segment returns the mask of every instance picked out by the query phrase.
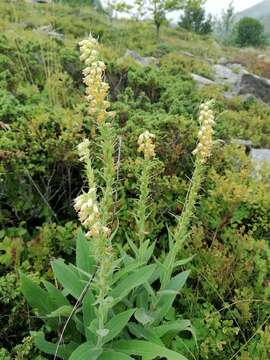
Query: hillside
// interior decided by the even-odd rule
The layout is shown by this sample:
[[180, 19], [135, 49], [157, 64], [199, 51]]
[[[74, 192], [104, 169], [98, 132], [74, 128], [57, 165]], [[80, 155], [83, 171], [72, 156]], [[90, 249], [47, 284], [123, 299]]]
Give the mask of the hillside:
[[265, 0], [237, 14], [237, 19], [239, 19], [245, 17], [252, 17], [262, 21], [264, 24], [267, 32], [270, 32], [270, 2], [269, 0]]
[[159, 39], [152, 21], [115, 19], [88, 6], [70, 6], [64, 3], [34, 4], [23, 1], [1, 0], [0, 8], [0, 360], [42, 360], [55, 358], [66, 360], [135, 360], [165, 358], [169, 360], [270, 360], [269, 298], [270, 290], [270, 191], [268, 159], [270, 147], [270, 49], [240, 49], [221, 45], [210, 36], [202, 36], [165, 25], [161, 26]]

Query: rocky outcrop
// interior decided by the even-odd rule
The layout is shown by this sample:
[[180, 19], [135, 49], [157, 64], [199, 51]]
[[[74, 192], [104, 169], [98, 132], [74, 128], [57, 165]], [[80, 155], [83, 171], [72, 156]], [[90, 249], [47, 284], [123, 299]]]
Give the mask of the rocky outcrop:
[[246, 73], [242, 75], [240, 83], [239, 88], [238, 94], [241, 95], [246, 94], [250, 94], [266, 103], [270, 103], [270, 80], [248, 73]]
[[232, 88], [231, 89], [231, 90], [235, 90], [239, 83], [240, 78], [244, 72], [244, 70], [241, 66], [237, 67], [235, 64], [226, 66], [221, 64], [218, 64], [213, 66], [213, 73], [214, 81], [219, 84], [226, 85]]
[[255, 148], [251, 149], [250, 155], [251, 159], [254, 164], [255, 168], [260, 168], [265, 164], [270, 166], [270, 149], [253, 149]]
[[233, 144], [238, 145], [244, 148], [246, 153], [250, 158], [252, 162], [255, 173], [254, 174], [258, 175], [260, 171], [265, 165], [270, 167], [270, 149], [256, 148], [253, 147], [253, 143], [249, 140], [235, 139], [230, 142]]
[[214, 83], [222, 85], [226, 88], [224, 96], [228, 98], [235, 96], [243, 96], [245, 99], [247, 95], [252, 96], [266, 103], [270, 103], [270, 80], [253, 74], [245, 70], [242, 65], [238, 64], [229, 64], [225, 65], [221, 64], [217, 64], [213, 66], [213, 80], [208, 79], [200, 76], [196, 74], [192, 74], [193, 79], [196, 81], [199, 87], [210, 85]]
[[155, 57], [144, 57], [140, 56], [137, 52], [127, 49], [125, 54], [124, 57], [124, 58], [128, 58], [129, 57], [136, 61], [139, 64], [143, 66], [150, 66], [155, 65], [159, 62], [158, 61]]
[[201, 87], [208, 85], [212, 85], [216, 83], [215, 82], [209, 79], [199, 75], [192, 73], [191, 75], [193, 79], [197, 84], [200, 88]]

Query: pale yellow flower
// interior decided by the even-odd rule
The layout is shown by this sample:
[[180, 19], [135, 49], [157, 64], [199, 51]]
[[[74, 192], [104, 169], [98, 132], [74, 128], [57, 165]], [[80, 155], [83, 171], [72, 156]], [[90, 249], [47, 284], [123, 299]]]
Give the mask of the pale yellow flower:
[[138, 143], [139, 147], [138, 148], [138, 152], [143, 152], [145, 159], [149, 160], [150, 159], [155, 156], [155, 145], [154, 143], [155, 137], [156, 136], [148, 131], [146, 131], [140, 135], [138, 139]]
[[213, 144], [213, 134], [214, 132], [213, 127], [215, 123], [214, 115], [212, 110], [211, 108], [212, 102], [210, 101], [201, 105], [200, 109], [199, 120], [201, 124], [201, 128], [198, 134], [198, 137], [199, 141], [196, 148], [193, 152], [193, 154], [197, 156], [201, 161], [201, 162], [205, 162], [211, 155], [211, 152]]
[[81, 54], [80, 59], [85, 63], [86, 67], [83, 71], [84, 78], [84, 82], [86, 86], [86, 99], [88, 103], [88, 111], [89, 115], [94, 116], [99, 124], [103, 122], [107, 119], [105, 118], [113, 117], [115, 113], [107, 111], [110, 106], [110, 102], [106, 100], [108, 96], [109, 89], [109, 85], [105, 82], [103, 80], [105, 74], [106, 66], [103, 61], [99, 60], [98, 42], [90, 34], [88, 39], [84, 40], [79, 43], [80, 49]]

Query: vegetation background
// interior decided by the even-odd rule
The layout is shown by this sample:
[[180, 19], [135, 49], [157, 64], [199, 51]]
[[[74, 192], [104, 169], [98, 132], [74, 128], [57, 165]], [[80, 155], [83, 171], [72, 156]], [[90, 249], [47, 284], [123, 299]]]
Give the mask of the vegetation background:
[[[157, 162], [152, 170], [151, 183], [151, 212], [146, 224], [151, 240], [157, 242], [158, 253], [162, 254], [166, 245], [166, 227], [175, 226], [175, 218], [172, 214], [181, 215], [193, 170], [192, 150], [196, 147], [198, 127], [197, 115], [201, 102], [214, 98], [217, 117], [215, 154], [210, 160], [189, 236], [182, 250], [181, 259], [194, 256], [191, 262], [182, 268], [191, 270], [188, 280], [175, 304], [176, 313], [190, 320], [196, 333], [198, 345], [188, 332], [175, 340], [174, 347], [189, 359], [242, 360], [266, 360], [270, 358], [270, 272], [270, 206], [269, 175], [254, 176], [254, 167], [244, 148], [231, 140], [238, 139], [251, 140], [256, 148], [270, 148], [270, 106], [255, 99], [236, 97], [224, 99], [224, 88], [218, 84], [199, 89], [190, 74], [195, 73], [211, 79], [213, 74], [212, 64], [225, 57], [232, 62], [241, 62], [248, 70], [265, 77], [270, 77], [270, 63], [266, 36], [261, 36], [257, 42], [237, 42], [240, 46], [253, 45], [265, 45], [265, 49], [249, 48], [241, 49], [234, 47], [238, 27], [229, 25], [222, 34], [214, 29], [227, 23], [209, 25], [205, 16], [199, 17], [209, 31], [201, 31], [202, 27], [170, 27], [164, 19], [167, 8], [160, 8], [157, 37], [157, 22], [137, 19], [121, 20], [113, 18], [97, 6], [74, 2], [40, 4], [3, 0], [0, 4], [0, 159], [1, 203], [0, 258], [0, 359], [44, 359], [34, 344], [33, 331], [40, 329], [42, 322], [28, 306], [20, 290], [21, 282], [18, 271], [26, 272], [38, 285], [42, 279], [54, 281], [50, 261], [59, 257], [72, 262], [75, 256], [75, 240], [79, 226], [72, 204], [73, 199], [79, 194], [82, 184], [82, 166], [78, 160], [76, 147], [86, 135], [91, 141], [95, 136], [95, 127], [87, 112], [77, 43], [91, 32], [101, 42], [101, 53], [107, 67], [106, 80], [110, 86], [111, 109], [117, 113], [113, 124], [122, 161], [118, 174], [118, 217], [120, 225], [115, 241], [125, 248], [125, 237], [133, 233], [137, 223], [128, 210], [136, 207], [136, 202], [129, 198], [138, 196], [137, 178], [140, 170], [140, 163], [137, 158], [137, 137], [147, 129], [156, 135]], [[127, 48], [137, 52], [142, 56], [155, 57], [155, 64], [143, 66], [130, 57], [124, 55]], [[212, 34], [212, 30], [224, 40], [224, 45], [219, 45]], [[168, 319], [173, 319], [176, 314], [169, 314]], [[190, 16], [189, 7], [184, 12]]]

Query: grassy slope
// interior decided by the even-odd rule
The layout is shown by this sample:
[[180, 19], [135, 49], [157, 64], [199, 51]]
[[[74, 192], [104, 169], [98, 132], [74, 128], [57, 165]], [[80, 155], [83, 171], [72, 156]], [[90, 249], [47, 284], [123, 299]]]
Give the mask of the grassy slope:
[[[161, 162], [153, 183], [154, 213], [160, 220], [160, 228], [155, 229], [154, 219], [151, 227], [162, 245], [165, 222], [174, 223], [170, 213], [179, 213], [180, 209], [175, 199], [184, 200], [192, 165], [190, 153], [193, 148], [198, 126], [196, 119], [198, 106], [203, 99], [216, 98], [218, 120], [216, 136], [226, 141], [236, 137], [251, 139], [258, 146], [270, 147], [269, 132], [269, 105], [244, 103], [238, 98], [224, 102], [221, 89], [214, 87], [199, 92], [189, 76], [191, 72], [211, 77], [209, 58], [214, 62], [224, 56], [232, 61], [238, 57], [255, 71], [265, 73], [265, 69], [256, 69], [258, 51], [253, 50], [243, 51], [219, 46], [210, 38], [205, 38], [164, 26], [158, 42], [152, 24], [120, 20], [113, 21], [87, 7], [74, 8], [58, 4], [44, 5], [2, 1], [0, 5], [0, 31], [7, 39], [0, 42], [5, 56], [9, 57], [11, 78], [1, 99], [2, 120], [11, 125], [12, 131], [1, 135], [2, 149], [12, 152], [14, 147], [18, 153], [18, 159], [7, 161], [4, 170], [18, 172], [5, 182], [9, 191], [2, 202], [9, 204], [3, 208], [8, 219], [2, 219], [9, 237], [22, 237], [24, 242], [24, 251], [16, 263], [23, 271], [51, 277], [49, 259], [54, 256], [71, 257], [73, 224], [58, 228], [52, 224], [47, 208], [39, 213], [40, 197], [31, 198], [36, 190], [23, 172], [26, 167], [35, 183], [42, 191], [43, 181], [51, 181], [53, 190], [68, 193], [71, 184], [62, 183], [62, 178], [67, 178], [65, 165], [72, 173], [72, 185], [74, 189], [65, 200], [69, 209], [72, 198], [80, 191], [81, 181], [78, 175], [80, 168], [76, 160], [75, 145], [85, 133], [92, 134], [84, 106], [77, 43], [91, 31], [101, 40], [103, 55], [108, 65], [108, 78], [112, 86], [113, 107], [118, 112], [117, 129], [124, 139], [123, 158], [123, 191], [134, 193], [134, 176], [136, 136], [146, 128], [156, 133], [158, 138], [158, 156]], [[184, 255], [197, 254], [189, 286], [179, 306], [187, 316], [199, 322], [200, 359], [228, 360], [254, 333], [268, 314], [267, 308], [253, 304], [218, 313], [218, 310], [235, 301], [252, 298], [267, 299], [266, 281], [269, 264], [268, 248], [264, 241], [269, 235], [269, 197], [267, 184], [254, 182], [250, 177], [248, 164], [243, 152], [228, 146], [217, 149], [209, 170], [209, 182], [205, 186], [198, 218], [192, 230], [192, 240]], [[18, 281], [12, 260], [0, 258], [4, 286], [0, 287], [1, 299], [9, 297], [13, 300], [3, 306], [3, 320], [9, 315], [9, 323], [1, 322], [0, 333], [5, 339], [4, 346], [11, 352], [16, 343], [15, 332], [20, 342], [28, 333], [28, 315], [18, 289]], [[128, 48], [137, 51], [142, 55], [160, 57], [160, 68], [143, 69], [129, 60], [118, 61]], [[76, 219], [66, 209], [65, 217], [61, 218], [63, 209], [57, 204], [65, 201], [57, 197], [47, 198], [60, 221]], [[54, 40], [34, 29], [49, 24], [65, 36], [63, 42]], [[118, 214], [126, 227], [133, 226], [130, 216], [123, 212]], [[201, 59], [184, 56], [183, 51], [189, 52]], [[73, 132], [72, 126], [78, 121], [83, 123]], [[114, 84], [119, 84], [122, 78], [120, 91], [116, 93]], [[251, 354], [249, 359], [268, 360]], [[14, 226], [29, 232], [25, 235], [16, 230]], [[122, 195], [121, 202], [125, 209], [127, 199]], [[245, 165], [239, 169], [238, 155]], [[241, 328], [240, 335], [236, 335], [236, 323]], [[30, 210], [23, 205], [30, 198]], [[261, 345], [262, 334], [254, 343]], [[1, 66], [7, 61], [4, 56]], [[18, 191], [17, 173], [20, 183]], [[5, 106], [9, 100], [12, 106]], [[25, 157], [20, 158], [19, 150]], [[34, 228], [42, 224], [42, 229]]]

